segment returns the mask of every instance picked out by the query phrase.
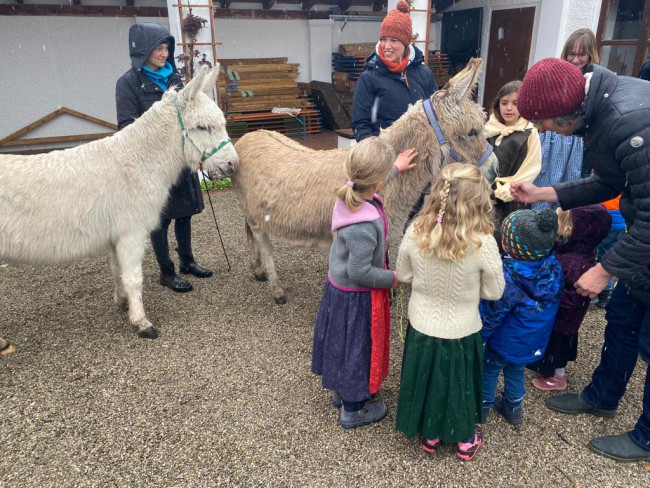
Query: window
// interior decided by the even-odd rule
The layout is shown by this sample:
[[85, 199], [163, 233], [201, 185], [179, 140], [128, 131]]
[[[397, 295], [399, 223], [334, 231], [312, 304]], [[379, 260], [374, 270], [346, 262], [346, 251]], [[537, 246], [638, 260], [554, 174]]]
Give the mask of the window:
[[636, 77], [642, 64], [645, 60], [649, 42], [650, 30], [650, 1], [640, 0], [603, 0], [602, 5], [597, 35], [598, 45], [600, 52], [600, 64], [620, 75], [624, 75]]

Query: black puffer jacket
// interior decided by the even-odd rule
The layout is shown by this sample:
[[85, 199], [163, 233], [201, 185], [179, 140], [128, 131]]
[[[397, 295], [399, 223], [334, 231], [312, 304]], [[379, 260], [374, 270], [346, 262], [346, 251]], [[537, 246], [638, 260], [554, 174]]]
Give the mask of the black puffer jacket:
[[[360, 141], [368, 137], [379, 134], [380, 128], [386, 128], [407, 111], [409, 104], [413, 104], [419, 100], [430, 97], [438, 89], [432, 71], [423, 64], [424, 60], [423, 54], [416, 46], [411, 46], [414, 50], [414, 57], [405, 70], [406, 81], [399, 73], [391, 73], [380, 59], [376, 52], [370, 55], [366, 60], [365, 67], [356, 84], [354, 93], [352, 125], [356, 140]], [[376, 109], [376, 117], [372, 114]]]
[[[156, 102], [162, 98], [164, 91], [145, 74], [142, 69], [145, 62], [155, 47], [166, 42], [169, 47], [169, 55], [167, 61], [173, 66], [173, 71], [168, 80], [167, 88], [173, 87], [178, 91], [183, 85], [182, 80], [175, 66], [174, 57], [174, 38], [165, 28], [155, 23], [142, 23], [131, 26], [129, 33], [129, 50], [132, 68], [127, 71], [116, 83], [116, 101], [118, 128], [122, 129], [130, 124], [147, 110]], [[198, 174], [186, 168], [170, 191], [170, 198], [162, 213], [162, 219], [167, 220], [185, 217], [202, 212], [204, 205]]]
[[585, 158], [593, 169], [596, 176], [555, 185], [561, 207], [565, 209], [608, 200], [621, 193], [620, 210], [626, 220], [628, 231], [605, 256], [602, 262], [603, 267], [626, 284], [635, 298], [650, 306], [650, 83], [643, 80], [617, 75], [600, 66], [594, 66], [586, 97], [583, 105], [585, 113], [575, 133], [584, 136], [585, 148]]

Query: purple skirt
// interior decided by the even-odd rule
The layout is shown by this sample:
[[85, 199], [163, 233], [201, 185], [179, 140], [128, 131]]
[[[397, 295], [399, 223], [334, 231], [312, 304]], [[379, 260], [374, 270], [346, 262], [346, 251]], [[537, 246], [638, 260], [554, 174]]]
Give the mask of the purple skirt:
[[338, 392], [344, 401], [353, 402], [363, 401], [370, 398], [369, 385], [371, 346], [371, 295], [369, 291], [355, 292], [342, 291], [336, 288], [327, 280], [325, 285], [314, 332], [312, 359], [312, 372], [322, 376], [322, 384], [324, 388]]

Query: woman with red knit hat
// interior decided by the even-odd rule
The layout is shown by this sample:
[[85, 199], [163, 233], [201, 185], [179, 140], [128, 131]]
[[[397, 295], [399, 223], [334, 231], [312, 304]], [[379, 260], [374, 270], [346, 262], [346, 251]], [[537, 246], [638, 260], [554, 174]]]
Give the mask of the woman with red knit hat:
[[403, 0], [399, 0], [395, 9], [388, 12], [381, 25], [379, 34], [380, 38], [375, 51], [366, 60], [365, 67], [356, 84], [353, 101], [352, 127], [357, 141], [379, 134], [380, 129], [388, 127], [406, 111], [409, 105], [430, 96], [438, 89], [432, 71], [424, 64], [424, 56], [421, 50], [411, 44], [412, 38], [412, 28], [409, 5]]
[[[609, 200], [621, 192], [620, 209], [629, 229], [604, 256], [600, 263], [586, 271], [574, 285], [579, 294], [593, 298], [603, 290], [611, 277], [616, 275], [618, 282], [607, 305], [605, 337], [600, 364], [593, 373], [591, 382], [578, 394], [562, 394], [546, 401], [547, 408], [566, 414], [586, 413], [605, 418], [613, 418], [640, 355], [646, 363], [650, 363], [650, 84], [643, 80], [620, 76], [598, 65], [593, 65], [593, 72], [584, 75], [574, 66], [563, 60], [547, 58], [534, 65], [525, 76], [519, 93], [518, 108], [522, 116], [537, 123], [541, 130], [550, 130], [566, 135], [576, 134], [584, 137], [586, 162], [593, 168], [594, 174], [587, 178], [540, 188], [525, 182], [511, 182], [510, 192], [516, 200], [524, 202], [558, 202], [564, 210]], [[646, 373], [642, 414], [632, 431], [622, 434], [591, 439], [589, 448], [601, 455], [620, 461], [650, 460], [650, 374]]]

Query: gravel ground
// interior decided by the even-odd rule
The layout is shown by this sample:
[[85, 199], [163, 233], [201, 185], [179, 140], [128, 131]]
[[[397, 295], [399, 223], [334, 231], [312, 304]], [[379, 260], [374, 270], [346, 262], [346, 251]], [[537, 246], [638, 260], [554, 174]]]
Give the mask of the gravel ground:
[[[144, 303], [149, 317], [161, 334], [157, 340], [140, 339], [129, 325], [125, 313], [113, 305], [108, 255], [57, 267], [8, 266], [0, 269], [0, 334], [15, 344], [17, 352], [0, 358], [0, 487], [116, 486], [121, 487], [300, 486], [368, 486], [641, 487], [650, 486], [650, 464], [642, 463], [619, 464], [591, 453], [585, 446], [590, 438], [630, 430], [640, 414], [645, 363], [640, 362], [614, 420], [606, 420], [584, 415], [569, 417], [547, 411], [542, 402], [550, 395], [530, 387], [524, 405], [524, 426], [518, 431], [493, 414], [485, 427], [486, 444], [474, 461], [465, 464], [456, 458], [452, 446], [445, 446], [432, 458], [394, 429], [402, 345], [393, 327], [391, 372], [380, 395], [390, 408], [387, 418], [378, 424], [350, 431], [341, 430], [328, 396], [310, 370], [312, 331], [327, 266], [327, 252], [277, 245], [277, 267], [287, 289], [288, 303], [280, 307], [273, 302], [266, 283], [255, 282], [250, 271], [242, 217], [229, 190], [213, 197], [232, 268], [228, 273], [208, 209], [194, 219], [195, 253], [199, 263], [216, 271], [211, 280], [192, 279], [195, 291], [177, 295], [157, 283], [157, 268], [150, 248], [144, 262]], [[590, 310], [581, 331], [580, 361], [568, 368], [569, 391], [576, 392], [587, 383], [598, 360], [605, 322], [602, 310]]]

